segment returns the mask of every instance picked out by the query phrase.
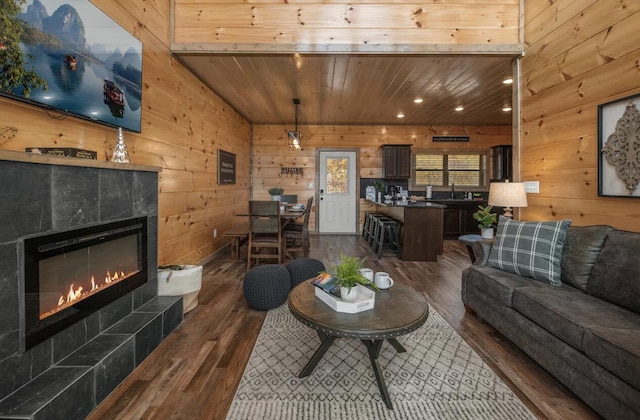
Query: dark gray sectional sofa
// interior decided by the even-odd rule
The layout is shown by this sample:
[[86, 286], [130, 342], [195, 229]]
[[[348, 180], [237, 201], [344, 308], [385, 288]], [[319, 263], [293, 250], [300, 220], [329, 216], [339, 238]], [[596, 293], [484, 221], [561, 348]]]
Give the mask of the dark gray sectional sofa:
[[466, 308], [489, 323], [519, 347], [597, 412], [608, 419], [640, 419], [640, 233], [617, 230], [607, 226], [570, 226], [566, 232], [566, 238], [561, 249], [561, 285], [557, 286], [487, 265], [492, 248], [497, 242], [483, 241], [475, 243], [476, 262], [462, 272], [462, 299]]

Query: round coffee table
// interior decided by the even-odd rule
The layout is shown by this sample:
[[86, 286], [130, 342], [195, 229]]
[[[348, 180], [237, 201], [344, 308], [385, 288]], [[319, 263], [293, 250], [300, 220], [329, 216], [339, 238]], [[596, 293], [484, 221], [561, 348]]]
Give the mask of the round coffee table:
[[321, 342], [318, 348], [299, 375], [302, 378], [310, 375], [337, 337], [354, 338], [363, 342], [367, 349], [369, 357], [383, 401], [389, 409], [393, 408], [383, 376], [377, 360], [383, 343], [386, 339], [398, 352], [405, 352], [404, 347], [394, 338], [416, 330], [425, 323], [429, 314], [429, 307], [423, 296], [407, 285], [397, 284], [387, 290], [376, 292], [374, 309], [353, 314], [337, 312], [315, 296], [315, 286], [308, 280], [295, 287], [289, 294], [288, 305], [293, 316], [306, 325], [316, 330]]

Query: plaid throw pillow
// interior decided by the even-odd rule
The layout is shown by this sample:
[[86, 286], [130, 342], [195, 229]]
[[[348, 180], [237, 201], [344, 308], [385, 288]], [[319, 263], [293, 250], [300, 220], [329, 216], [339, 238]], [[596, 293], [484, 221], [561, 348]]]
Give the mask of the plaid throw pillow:
[[561, 286], [561, 262], [562, 250], [571, 220], [565, 220], [554, 222], [520, 222], [500, 216], [496, 238], [491, 250], [487, 265], [541, 281], [548, 282], [555, 286]]

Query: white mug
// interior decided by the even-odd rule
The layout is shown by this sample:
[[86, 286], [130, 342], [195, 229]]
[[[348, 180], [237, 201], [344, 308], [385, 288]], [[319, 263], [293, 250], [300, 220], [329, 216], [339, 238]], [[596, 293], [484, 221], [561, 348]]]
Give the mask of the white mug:
[[384, 272], [376, 272], [374, 278], [374, 284], [380, 289], [387, 289], [393, 286], [394, 282], [392, 278], [391, 277], [390, 278], [388, 273]]
[[374, 275], [373, 270], [368, 268], [364, 268], [359, 270], [361, 275], [370, 281], [373, 281]]

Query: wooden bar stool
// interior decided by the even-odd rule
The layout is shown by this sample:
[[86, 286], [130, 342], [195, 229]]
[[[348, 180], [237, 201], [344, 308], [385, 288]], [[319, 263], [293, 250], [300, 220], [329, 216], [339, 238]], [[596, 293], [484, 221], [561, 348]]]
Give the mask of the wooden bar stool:
[[383, 242], [385, 234], [385, 223], [393, 222], [393, 219], [383, 215], [378, 216], [374, 218], [374, 222], [373, 233], [372, 237], [369, 242], [373, 252], [377, 254], [379, 246]]
[[365, 241], [369, 242], [369, 241], [373, 234], [375, 223], [374, 218], [382, 216], [382, 214], [374, 212], [366, 212], [365, 219], [363, 225], [363, 229], [362, 234]]
[[399, 222], [389, 218], [380, 219], [377, 235], [377, 241], [374, 245], [374, 250], [380, 260], [384, 251], [387, 250], [393, 251], [399, 255], [401, 251], [399, 237]]

